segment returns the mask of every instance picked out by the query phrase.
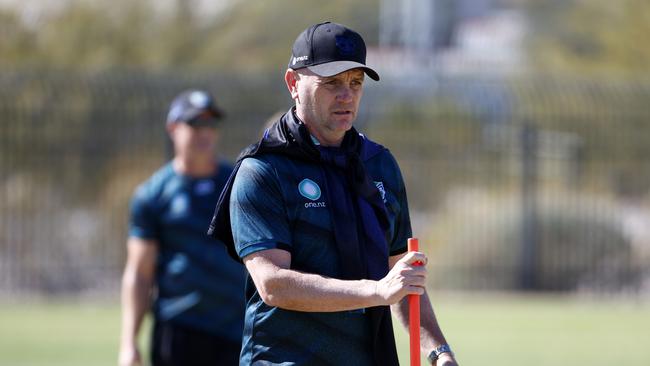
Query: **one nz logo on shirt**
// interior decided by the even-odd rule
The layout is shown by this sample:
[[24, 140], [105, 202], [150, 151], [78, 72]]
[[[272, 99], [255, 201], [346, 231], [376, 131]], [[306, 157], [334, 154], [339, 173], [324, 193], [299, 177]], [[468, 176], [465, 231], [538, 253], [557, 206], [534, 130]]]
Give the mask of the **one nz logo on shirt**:
[[[306, 198], [312, 201], [318, 200], [321, 196], [321, 190], [317, 183], [307, 178], [301, 181], [298, 185], [298, 190], [301, 195]], [[305, 202], [305, 208], [309, 208], [326, 207], [326, 203], [322, 201], [320, 202]]]

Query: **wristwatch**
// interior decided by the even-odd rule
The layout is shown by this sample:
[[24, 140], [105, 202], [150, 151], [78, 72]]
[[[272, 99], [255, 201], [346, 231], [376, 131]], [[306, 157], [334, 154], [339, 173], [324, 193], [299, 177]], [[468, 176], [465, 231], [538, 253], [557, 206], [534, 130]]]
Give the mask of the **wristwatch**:
[[444, 344], [435, 348], [428, 354], [427, 358], [430, 363], [434, 364], [441, 354], [445, 353], [449, 353], [453, 356], [455, 355], [454, 354], [448, 344]]

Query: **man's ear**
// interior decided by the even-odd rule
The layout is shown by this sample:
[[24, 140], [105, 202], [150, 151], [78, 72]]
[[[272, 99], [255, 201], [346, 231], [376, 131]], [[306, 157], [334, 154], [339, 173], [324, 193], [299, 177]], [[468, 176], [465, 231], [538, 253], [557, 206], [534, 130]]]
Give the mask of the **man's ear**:
[[170, 123], [166, 124], [166, 130], [169, 137], [173, 140], [174, 136], [174, 132], [176, 129], [177, 122], [173, 122], [175, 123]]
[[296, 71], [291, 69], [287, 69], [285, 73], [285, 82], [293, 100], [298, 100], [298, 93], [297, 86], [299, 79], [299, 75]]

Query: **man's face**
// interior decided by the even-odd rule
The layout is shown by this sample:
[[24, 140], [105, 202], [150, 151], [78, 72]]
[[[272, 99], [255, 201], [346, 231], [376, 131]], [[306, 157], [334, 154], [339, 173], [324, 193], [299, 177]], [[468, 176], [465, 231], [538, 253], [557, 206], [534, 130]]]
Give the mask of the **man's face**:
[[290, 89], [292, 96], [296, 101], [297, 114], [307, 126], [312, 134], [322, 143], [329, 144], [339, 142], [351, 127], [357, 115], [359, 105], [363, 92], [364, 72], [360, 69], [354, 69], [329, 77], [320, 77], [306, 69], [297, 70], [298, 75], [295, 84], [295, 90]]
[[218, 135], [218, 131], [215, 125], [200, 125], [192, 126], [186, 123], [180, 122], [169, 125], [169, 130], [170, 136], [173, 142], [176, 154], [192, 158], [195, 157], [208, 157], [214, 155], [216, 150]]

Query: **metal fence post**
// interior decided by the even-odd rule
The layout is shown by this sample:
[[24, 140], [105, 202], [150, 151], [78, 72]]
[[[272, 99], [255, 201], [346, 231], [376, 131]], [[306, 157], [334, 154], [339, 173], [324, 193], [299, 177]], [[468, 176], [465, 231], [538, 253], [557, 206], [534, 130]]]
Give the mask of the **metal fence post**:
[[521, 177], [521, 224], [519, 272], [519, 285], [521, 290], [535, 290], [539, 288], [539, 280], [538, 276], [539, 266], [539, 226], [537, 202], [538, 168], [539, 170], [538, 157], [538, 132], [536, 127], [526, 123], [523, 127], [520, 135], [522, 172]]

